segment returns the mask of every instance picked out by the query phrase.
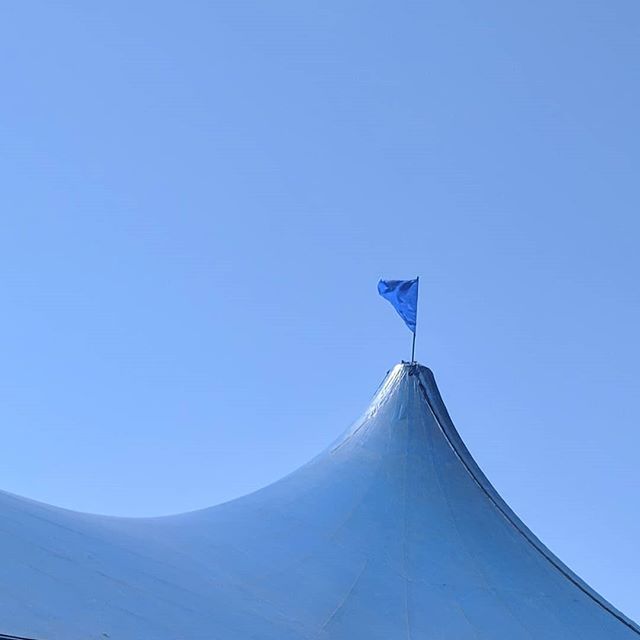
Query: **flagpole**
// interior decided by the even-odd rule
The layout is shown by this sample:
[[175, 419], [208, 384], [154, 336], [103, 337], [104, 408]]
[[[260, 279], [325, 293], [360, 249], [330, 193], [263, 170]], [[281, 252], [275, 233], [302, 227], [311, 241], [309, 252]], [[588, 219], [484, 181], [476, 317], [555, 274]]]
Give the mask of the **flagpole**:
[[419, 275], [416, 278], [417, 283], [416, 306], [416, 325], [413, 334], [412, 347], [411, 364], [415, 363], [415, 348], [417, 329], [418, 306], [419, 290]]

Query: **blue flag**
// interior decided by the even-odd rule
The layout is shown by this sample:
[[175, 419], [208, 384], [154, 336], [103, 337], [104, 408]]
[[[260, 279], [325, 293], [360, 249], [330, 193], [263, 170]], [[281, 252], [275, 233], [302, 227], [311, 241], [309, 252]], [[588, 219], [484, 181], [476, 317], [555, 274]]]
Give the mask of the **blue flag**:
[[380, 280], [378, 284], [378, 290], [379, 294], [390, 302], [404, 321], [410, 330], [415, 334], [416, 330], [418, 291], [418, 278], [411, 280]]

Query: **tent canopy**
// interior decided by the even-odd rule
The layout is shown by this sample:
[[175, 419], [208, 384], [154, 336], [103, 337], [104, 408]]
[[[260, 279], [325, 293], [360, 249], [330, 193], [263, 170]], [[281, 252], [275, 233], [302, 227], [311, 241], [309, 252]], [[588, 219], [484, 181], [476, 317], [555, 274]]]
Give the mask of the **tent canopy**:
[[363, 416], [330, 447], [296, 472], [254, 494], [205, 510], [161, 518], [116, 518], [75, 513], [4, 493], [0, 497], [0, 631], [45, 640], [180, 638], [187, 640], [377, 640], [532, 640], [640, 640], [640, 629], [585, 584], [539, 542], [498, 495], [473, 460], [451, 422], [429, 368], [403, 363], [392, 368]]

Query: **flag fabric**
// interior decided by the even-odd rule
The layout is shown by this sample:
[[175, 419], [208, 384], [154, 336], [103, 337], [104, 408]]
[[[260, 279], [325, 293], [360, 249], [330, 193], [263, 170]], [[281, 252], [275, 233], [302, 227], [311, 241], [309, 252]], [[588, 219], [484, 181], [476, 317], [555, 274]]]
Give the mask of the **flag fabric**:
[[409, 329], [415, 334], [416, 330], [418, 291], [418, 278], [411, 280], [380, 280], [378, 284], [378, 290], [379, 294], [390, 302], [397, 312], [402, 318]]

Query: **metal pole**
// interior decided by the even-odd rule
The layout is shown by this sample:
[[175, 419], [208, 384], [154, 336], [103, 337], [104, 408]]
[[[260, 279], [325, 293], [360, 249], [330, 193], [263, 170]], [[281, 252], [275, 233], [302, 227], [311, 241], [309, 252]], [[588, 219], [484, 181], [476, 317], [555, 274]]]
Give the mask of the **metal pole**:
[[419, 275], [416, 278], [417, 285], [416, 283], [417, 288], [416, 299], [416, 325], [415, 329], [413, 333], [412, 347], [412, 351], [411, 362], [415, 364], [415, 348], [417, 329], [418, 305], [419, 283]]

